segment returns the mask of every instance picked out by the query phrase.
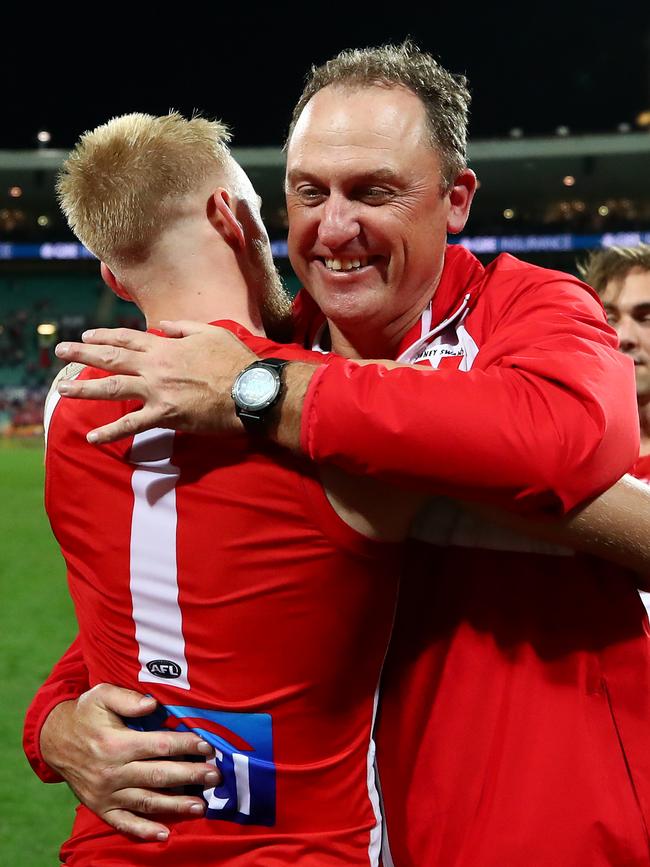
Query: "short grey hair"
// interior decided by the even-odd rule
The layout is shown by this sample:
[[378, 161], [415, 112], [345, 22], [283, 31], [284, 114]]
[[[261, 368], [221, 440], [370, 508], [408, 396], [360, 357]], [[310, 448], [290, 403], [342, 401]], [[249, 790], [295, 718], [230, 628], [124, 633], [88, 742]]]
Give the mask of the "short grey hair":
[[347, 49], [320, 66], [313, 66], [307, 77], [305, 86], [293, 112], [285, 148], [287, 147], [302, 111], [313, 96], [328, 85], [354, 89], [374, 86], [403, 87], [413, 92], [421, 101], [425, 110], [431, 146], [438, 150], [441, 158], [443, 181], [446, 188], [450, 188], [456, 177], [467, 167], [467, 127], [471, 98], [465, 76], [452, 74], [441, 66], [431, 55], [422, 51], [409, 39], [400, 44], [360, 49]]

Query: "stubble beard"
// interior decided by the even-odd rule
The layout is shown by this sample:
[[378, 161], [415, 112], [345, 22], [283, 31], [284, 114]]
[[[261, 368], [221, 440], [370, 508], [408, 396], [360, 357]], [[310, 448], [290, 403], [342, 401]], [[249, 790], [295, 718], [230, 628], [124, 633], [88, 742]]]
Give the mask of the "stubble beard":
[[255, 242], [255, 269], [258, 276], [257, 284], [261, 290], [258, 298], [263, 326], [268, 337], [278, 342], [289, 342], [292, 338], [292, 301], [283, 283], [278, 270], [272, 258], [267, 244], [262, 242]]

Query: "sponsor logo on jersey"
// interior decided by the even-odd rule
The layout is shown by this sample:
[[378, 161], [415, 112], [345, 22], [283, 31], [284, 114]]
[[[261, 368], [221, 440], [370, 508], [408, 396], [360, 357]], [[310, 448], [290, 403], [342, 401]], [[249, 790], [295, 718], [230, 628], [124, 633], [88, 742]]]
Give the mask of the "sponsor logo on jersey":
[[223, 820], [244, 824], [271, 826], [275, 824], [276, 804], [276, 770], [273, 757], [272, 717], [268, 714], [224, 712], [195, 707], [193, 706], [161, 706], [152, 714], [143, 718], [129, 719], [126, 723], [133, 729], [144, 731], [167, 729], [193, 732], [212, 745], [215, 751], [214, 763], [221, 772], [223, 780], [221, 785], [204, 791], [203, 796], [207, 803], [206, 818]]
[[146, 664], [146, 667], [151, 674], [164, 679], [174, 679], [179, 677], [182, 673], [181, 668], [178, 664], [169, 660], [157, 659], [151, 661]]

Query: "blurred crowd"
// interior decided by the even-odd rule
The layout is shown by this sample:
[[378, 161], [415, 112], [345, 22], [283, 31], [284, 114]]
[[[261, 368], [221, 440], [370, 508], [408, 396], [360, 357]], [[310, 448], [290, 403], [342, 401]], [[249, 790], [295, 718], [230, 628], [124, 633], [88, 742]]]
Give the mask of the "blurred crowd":
[[[53, 351], [57, 343], [64, 340], [77, 341], [85, 329], [99, 323], [90, 321], [86, 315], [73, 312], [54, 317], [47, 315], [48, 302], [42, 300], [6, 313], [0, 318], [0, 436], [40, 437], [43, 432], [43, 415], [45, 399], [51, 384], [61, 366]], [[139, 315], [120, 314], [112, 321], [104, 324], [136, 328], [143, 328], [142, 320]], [[44, 322], [53, 329], [45, 328], [44, 333], [38, 333]]]

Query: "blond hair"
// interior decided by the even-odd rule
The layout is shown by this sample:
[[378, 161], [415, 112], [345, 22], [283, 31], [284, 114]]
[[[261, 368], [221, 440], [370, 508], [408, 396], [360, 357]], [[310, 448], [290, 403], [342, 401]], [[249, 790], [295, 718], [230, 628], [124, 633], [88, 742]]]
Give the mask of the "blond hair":
[[613, 279], [625, 277], [632, 269], [639, 268], [645, 271], [650, 271], [650, 244], [641, 244], [635, 247], [625, 247], [613, 246], [606, 249], [594, 251], [586, 260], [577, 265], [579, 273], [583, 280], [591, 286], [600, 294], [604, 292], [608, 283]]
[[421, 101], [425, 110], [430, 144], [440, 153], [444, 187], [449, 188], [458, 175], [467, 166], [467, 126], [471, 99], [465, 76], [449, 73], [429, 54], [422, 51], [409, 39], [398, 45], [386, 45], [370, 48], [345, 50], [319, 67], [312, 66], [302, 93], [294, 109], [285, 147], [287, 147], [299, 117], [310, 99], [320, 90], [331, 85], [354, 89], [377, 85], [389, 87], [403, 87], [413, 92]]
[[163, 116], [134, 113], [114, 118], [82, 136], [64, 163], [56, 184], [57, 197], [71, 229], [84, 245], [104, 262], [122, 266], [142, 261], [159, 235], [181, 211], [183, 197], [199, 188], [211, 175], [223, 169], [228, 159], [229, 130], [223, 123], [196, 117], [188, 120], [176, 112]]

